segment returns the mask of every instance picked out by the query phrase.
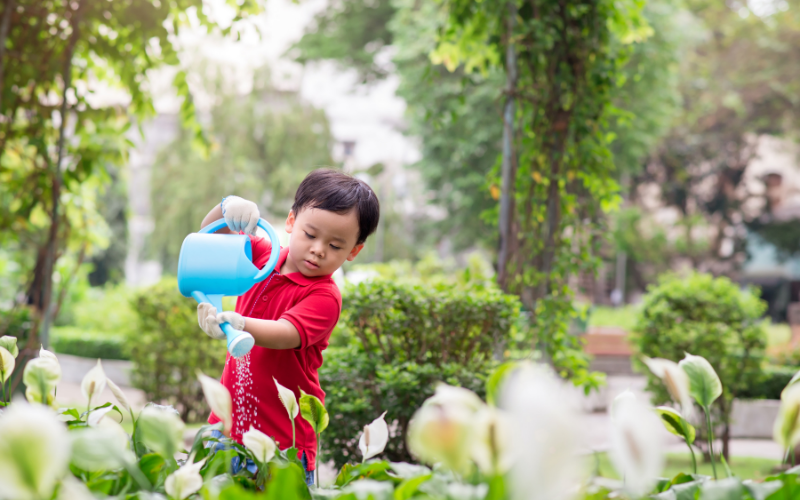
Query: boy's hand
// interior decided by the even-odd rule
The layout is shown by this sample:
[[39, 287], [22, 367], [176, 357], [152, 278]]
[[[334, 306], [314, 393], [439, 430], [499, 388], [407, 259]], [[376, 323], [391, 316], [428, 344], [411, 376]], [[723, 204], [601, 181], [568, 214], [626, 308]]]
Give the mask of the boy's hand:
[[253, 202], [241, 198], [236, 196], [229, 196], [224, 199], [222, 206], [223, 215], [228, 228], [236, 233], [242, 231], [247, 234], [254, 234], [260, 215], [257, 205]]
[[199, 303], [197, 309], [199, 327], [213, 339], [225, 339], [226, 336], [219, 325], [226, 322], [231, 324], [234, 329], [243, 330], [245, 325], [245, 318], [241, 315], [232, 311], [228, 311], [217, 314], [215, 307], [207, 303]]

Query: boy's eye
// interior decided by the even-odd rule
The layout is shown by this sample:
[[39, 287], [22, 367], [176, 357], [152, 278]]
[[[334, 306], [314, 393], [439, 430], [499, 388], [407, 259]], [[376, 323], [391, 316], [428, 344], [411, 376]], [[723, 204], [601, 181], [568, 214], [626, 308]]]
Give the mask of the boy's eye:
[[308, 233], [304, 231], [304, 232], [309, 239], [313, 239], [316, 237], [312, 235], [311, 235]]
[[337, 246], [336, 246], [332, 244], [331, 243], [330, 247], [336, 250], [340, 250], [342, 248]]

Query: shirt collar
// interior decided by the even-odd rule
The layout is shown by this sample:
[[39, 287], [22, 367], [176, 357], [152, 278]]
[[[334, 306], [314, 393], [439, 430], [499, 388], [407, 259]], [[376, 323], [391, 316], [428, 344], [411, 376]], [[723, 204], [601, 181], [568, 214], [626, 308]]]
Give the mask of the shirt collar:
[[[284, 276], [296, 284], [302, 286], [307, 286], [326, 278], [330, 279], [331, 275], [327, 275], [315, 277], [308, 277], [299, 272], [294, 272], [281, 276]], [[275, 269], [280, 275], [280, 270], [283, 266], [288, 256], [289, 250], [289, 246], [285, 247], [282, 247], [279, 256], [278, 262]]]

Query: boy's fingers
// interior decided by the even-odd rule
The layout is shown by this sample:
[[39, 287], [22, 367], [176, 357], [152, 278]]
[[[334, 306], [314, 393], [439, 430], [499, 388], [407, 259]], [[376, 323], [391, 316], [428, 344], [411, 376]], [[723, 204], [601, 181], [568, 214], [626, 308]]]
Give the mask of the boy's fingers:
[[259, 217], [259, 213], [252, 213], [252, 211], [249, 215], [249, 219], [245, 228], [244, 231], [247, 234], [254, 234], [258, 221]]

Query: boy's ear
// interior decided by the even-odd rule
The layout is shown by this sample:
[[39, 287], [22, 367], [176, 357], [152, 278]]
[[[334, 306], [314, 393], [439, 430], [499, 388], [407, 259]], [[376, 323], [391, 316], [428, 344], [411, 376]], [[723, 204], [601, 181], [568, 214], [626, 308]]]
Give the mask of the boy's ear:
[[363, 248], [365, 243], [361, 243], [361, 244], [356, 245], [351, 251], [346, 260], [349, 261], [353, 261], [355, 258]]
[[285, 223], [285, 231], [287, 234], [291, 234], [295, 221], [295, 214], [290, 210]]

